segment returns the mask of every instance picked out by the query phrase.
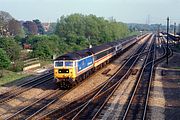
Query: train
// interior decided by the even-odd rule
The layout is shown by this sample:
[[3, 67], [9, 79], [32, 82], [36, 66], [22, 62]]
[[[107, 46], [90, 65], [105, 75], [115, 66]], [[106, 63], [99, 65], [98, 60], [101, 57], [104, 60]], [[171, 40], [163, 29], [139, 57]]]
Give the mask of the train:
[[138, 37], [137, 36], [133, 36], [128, 38], [127, 38], [124, 40], [122, 40], [111, 42], [97, 46], [91, 47], [93, 48], [88, 48], [83, 50], [72, 52], [62, 55], [58, 57], [54, 60], [54, 80], [56, 84], [59, 88], [64, 89], [70, 89], [74, 86], [78, 84], [80, 82], [85, 79], [93, 73], [107, 64], [113, 59], [117, 56], [123, 51], [127, 48], [134, 44], [138, 41]]

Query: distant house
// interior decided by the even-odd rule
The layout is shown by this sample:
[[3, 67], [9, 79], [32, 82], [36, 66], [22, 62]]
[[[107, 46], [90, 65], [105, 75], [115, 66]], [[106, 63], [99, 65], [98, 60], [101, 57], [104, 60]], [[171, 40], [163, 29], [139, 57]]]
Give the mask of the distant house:
[[23, 45], [23, 49], [32, 49], [32, 48], [31, 44], [24, 43]]

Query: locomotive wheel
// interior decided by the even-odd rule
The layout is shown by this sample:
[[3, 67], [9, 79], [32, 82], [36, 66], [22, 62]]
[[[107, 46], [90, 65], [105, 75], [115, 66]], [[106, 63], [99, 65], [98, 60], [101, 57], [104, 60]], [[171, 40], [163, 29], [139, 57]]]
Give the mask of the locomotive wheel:
[[83, 81], [86, 77], [86, 74], [83, 74]]
[[74, 85], [74, 86], [78, 84], [78, 80], [75, 80]]
[[86, 79], [90, 74], [89, 70], [86, 74]]
[[66, 82], [66, 89], [68, 89], [68, 90], [72, 88], [72, 84], [70, 82]]

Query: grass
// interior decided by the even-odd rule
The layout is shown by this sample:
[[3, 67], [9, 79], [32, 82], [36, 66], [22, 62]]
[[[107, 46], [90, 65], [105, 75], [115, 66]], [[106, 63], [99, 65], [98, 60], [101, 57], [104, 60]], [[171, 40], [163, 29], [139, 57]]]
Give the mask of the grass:
[[50, 61], [45, 61], [41, 60], [41, 62], [40, 60], [41, 66], [45, 66], [51, 64], [53, 64], [53, 62], [49, 60]]
[[26, 74], [23, 74], [10, 71], [6, 70], [4, 70], [3, 73], [3, 77], [0, 78], [0, 86], [4, 84], [9, 83], [16, 80], [30, 75]]
[[138, 32], [132, 32], [127, 36], [139, 35], [141, 34]]
[[[14, 72], [7, 70], [3, 70], [3, 77], [0, 78], [0, 86], [1, 86], [8, 83], [12, 82], [16, 80], [19, 81], [18, 79], [19, 79], [30, 76], [31, 75], [19, 72], [17, 73], [18, 72]], [[40, 60], [41, 66], [45, 66], [51, 64], [53, 64], [53, 62], [49, 60], [50, 61], [46, 61]]]

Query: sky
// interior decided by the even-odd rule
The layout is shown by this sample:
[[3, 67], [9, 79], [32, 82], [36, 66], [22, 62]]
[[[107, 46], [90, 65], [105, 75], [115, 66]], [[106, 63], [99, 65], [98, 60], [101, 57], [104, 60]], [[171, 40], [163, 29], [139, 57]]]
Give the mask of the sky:
[[9, 12], [13, 17], [19, 20], [28, 20], [39, 19], [43, 22], [56, 22], [58, 18], [59, 18], [63, 15], [69, 15], [73, 13], [80, 13], [88, 15], [89, 14], [93, 14], [97, 16], [104, 17], [107, 19], [112, 18], [112, 17], [118, 21], [124, 22], [127, 23], [141, 23], [146, 24], [144, 23], [155, 24], [153, 23], [162, 24], [166, 24], [166, 19], [169, 15], [171, 24], [175, 22], [178, 24], [180, 23], [180, 0], [0, 0], [0, 10]]

